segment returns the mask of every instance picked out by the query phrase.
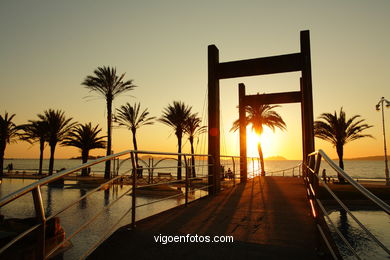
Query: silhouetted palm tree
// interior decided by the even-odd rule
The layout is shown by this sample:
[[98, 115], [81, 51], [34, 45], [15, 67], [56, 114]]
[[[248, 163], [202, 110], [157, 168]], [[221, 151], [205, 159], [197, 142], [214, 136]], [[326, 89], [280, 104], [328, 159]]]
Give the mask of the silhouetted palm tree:
[[[275, 131], [275, 128], [278, 128], [282, 130], [286, 130], [286, 124], [282, 118], [277, 112], [273, 111], [274, 108], [281, 107], [277, 105], [259, 104], [261, 105], [246, 106], [245, 110], [247, 114], [245, 120], [245, 124], [246, 126], [250, 124], [252, 125], [252, 131], [255, 131], [256, 134], [260, 136], [263, 132], [263, 127], [266, 126], [270, 128], [271, 130]], [[258, 145], [258, 151], [260, 159], [261, 169], [261, 175], [264, 176], [265, 174], [264, 163], [264, 159], [261, 144], [259, 140]], [[239, 127], [239, 118], [233, 124], [231, 131], [236, 131]]]
[[[116, 68], [112, 68], [103, 66], [96, 69], [93, 76], [87, 76], [81, 84], [91, 91], [95, 91], [105, 98], [106, 102], [107, 110], [107, 150], [106, 155], [111, 155], [112, 145], [111, 131], [112, 125], [112, 103], [115, 97], [120, 94], [132, 90], [135, 86], [132, 82], [132, 80], [124, 81], [125, 72], [119, 76], [116, 73]], [[105, 167], [105, 175], [104, 175], [106, 179], [110, 178], [110, 160], [107, 160]]]
[[[188, 139], [190, 143], [191, 149], [191, 154], [192, 154], [196, 153], [194, 151], [194, 139], [201, 134], [207, 132], [207, 126], [201, 126], [201, 118], [197, 116], [197, 113], [190, 115], [186, 122], [184, 132], [188, 135]], [[191, 161], [192, 167], [191, 169], [192, 177], [196, 177], [195, 162], [195, 158], [193, 155], [191, 157]]]
[[[315, 136], [331, 143], [335, 146], [339, 159], [339, 164], [340, 168], [344, 169], [343, 154], [343, 148], [345, 144], [351, 141], [365, 137], [373, 137], [368, 134], [360, 134], [365, 130], [372, 127], [372, 125], [364, 124], [365, 119], [358, 119], [362, 116], [358, 115], [355, 115], [347, 120], [346, 115], [342, 108], [341, 108], [338, 116], [335, 110], [334, 114], [328, 113], [324, 113], [319, 116], [319, 120], [314, 122], [314, 130]], [[338, 175], [340, 183], [346, 182], [342, 176]]]
[[30, 124], [21, 125], [20, 127], [23, 131], [24, 132], [20, 134], [20, 139], [28, 142], [31, 144], [36, 143], [34, 142], [39, 142], [40, 149], [39, 164], [39, 169], [38, 174], [42, 174], [43, 153], [44, 151], [45, 141], [47, 140], [48, 128], [47, 123], [44, 121], [37, 121], [29, 120]]
[[[132, 137], [134, 150], [138, 150], [136, 135], [137, 130], [141, 127], [146, 125], [150, 125], [154, 124], [153, 119], [154, 121], [155, 117], [148, 117], [149, 113], [145, 108], [141, 113], [140, 108], [140, 103], [135, 103], [133, 106], [128, 103], [124, 104], [120, 108], [115, 110], [119, 113], [117, 114], [116, 119], [119, 125], [127, 127], [132, 133]], [[135, 154], [135, 158], [137, 167], [138, 167], [138, 154]]]
[[44, 110], [44, 114], [38, 114], [38, 117], [47, 124], [47, 142], [49, 143], [50, 149], [49, 171], [49, 175], [53, 174], [54, 163], [54, 159], [55, 149], [57, 144], [63, 141], [68, 134], [71, 128], [77, 123], [71, 122], [72, 118], [66, 118], [63, 111], [50, 109], [45, 111]]
[[0, 115], [0, 178], [3, 174], [3, 171], [4, 157], [6, 146], [7, 144], [12, 142], [15, 141], [18, 136], [18, 132], [19, 128], [12, 121], [15, 115], [15, 114], [10, 115], [9, 117], [7, 112], [5, 112], [4, 117]]
[[[68, 134], [62, 142], [62, 145], [78, 147], [81, 151], [81, 155], [82, 163], [86, 163], [88, 160], [90, 150], [100, 148], [106, 148], [106, 141], [102, 140], [106, 137], [104, 136], [98, 136], [102, 129], [97, 125], [94, 128], [91, 123], [87, 123], [89, 124], [79, 125], [75, 126]], [[84, 168], [82, 171], [82, 176], [89, 176], [88, 169]]]
[[191, 113], [191, 107], [189, 107], [182, 102], [178, 101], [174, 101], [172, 105], [168, 105], [163, 111], [163, 116], [157, 120], [171, 127], [172, 127], [178, 140], [178, 164], [177, 177], [180, 181], [182, 178], [182, 169], [181, 171], [182, 164], [181, 160], [182, 144], [182, 138], [186, 125], [186, 123]]

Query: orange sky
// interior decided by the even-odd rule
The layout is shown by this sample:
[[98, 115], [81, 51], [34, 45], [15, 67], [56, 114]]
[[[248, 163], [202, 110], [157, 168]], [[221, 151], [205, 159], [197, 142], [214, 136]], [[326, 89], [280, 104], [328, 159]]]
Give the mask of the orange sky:
[[[190, 2], [176, 1], [118, 1], [114, 4], [103, 1], [65, 1], [61, 2], [1, 1], [0, 6], [0, 30], [2, 41], [0, 52], [0, 113], [16, 113], [15, 122], [21, 124], [50, 108], [64, 110], [68, 116], [81, 123], [92, 122], [101, 126], [105, 130], [105, 101], [81, 86], [83, 79], [97, 67], [105, 65], [116, 66], [119, 73], [126, 72], [126, 79], [133, 79], [138, 88], [114, 100], [114, 107], [118, 107], [127, 102], [139, 102], [150, 111], [152, 116], [160, 117], [164, 107], [176, 100], [180, 100], [191, 106], [206, 120], [207, 62], [207, 45], [214, 44], [220, 49], [220, 62], [299, 52], [299, 31], [310, 29], [311, 37], [314, 112], [315, 117], [324, 112], [332, 112], [343, 107], [348, 116], [359, 114], [375, 127], [368, 130], [376, 139], [362, 139], [345, 146], [345, 157], [354, 157], [384, 154], [380, 113], [375, 112], [375, 105], [382, 95], [390, 99], [388, 73], [390, 69], [390, 36], [388, 32], [390, 3], [386, 1], [297, 1], [218, 1]], [[248, 94], [290, 91], [299, 89], [299, 73], [221, 80], [221, 102], [222, 152], [238, 155], [238, 135], [229, 132], [232, 122], [238, 118], [238, 83], [245, 83]], [[289, 159], [301, 159], [301, 147], [300, 108], [299, 104], [289, 104], [277, 109], [287, 124], [287, 132], [266, 133], [270, 138], [263, 140], [265, 156], [283, 156]], [[140, 149], [158, 151], [176, 151], [177, 142], [173, 132], [168, 127], [157, 122], [152, 126], [141, 128], [138, 136]], [[38, 147], [21, 142], [7, 146], [6, 157], [15, 158], [38, 158]], [[113, 148], [115, 152], [132, 148], [130, 130], [115, 128], [113, 132]], [[76, 148], [57, 147], [56, 158], [66, 158], [79, 155]], [[334, 147], [316, 139], [316, 147], [324, 150], [336, 158]], [[205, 136], [199, 139], [198, 152], [206, 153]], [[387, 110], [386, 120], [388, 130], [390, 119]], [[188, 141], [183, 148], [189, 152]], [[103, 149], [92, 154], [104, 154]], [[44, 155], [48, 158], [48, 148]]]

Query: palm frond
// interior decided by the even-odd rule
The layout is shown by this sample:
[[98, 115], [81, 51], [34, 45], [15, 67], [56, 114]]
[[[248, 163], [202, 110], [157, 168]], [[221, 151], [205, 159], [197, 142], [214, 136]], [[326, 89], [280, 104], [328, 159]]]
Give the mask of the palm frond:
[[43, 114], [37, 114], [40, 120], [45, 122], [47, 129], [47, 140], [51, 146], [52, 145], [62, 141], [65, 139], [72, 128], [77, 125], [77, 122], [72, 122], [73, 118], [66, 118], [64, 111], [58, 110], [48, 109], [50, 110], [45, 110]]
[[[263, 125], [268, 126], [271, 130], [275, 131], [276, 127], [282, 130], [286, 130], [286, 125], [284, 121], [280, 115], [276, 111], [272, 110], [281, 106], [278, 105], [259, 104], [261, 105], [245, 106], [246, 116], [244, 121], [246, 126], [248, 125], [252, 125], [252, 130], [254, 130], [257, 134], [261, 134], [263, 131]], [[239, 119], [234, 121], [232, 128], [231, 127], [230, 131], [237, 131], [239, 128]]]
[[81, 124], [74, 126], [67, 136], [64, 139], [60, 144], [67, 146], [73, 146], [78, 148], [82, 151], [88, 151], [93, 149], [102, 148], [106, 148], [106, 141], [102, 140], [106, 137], [104, 136], [98, 136], [102, 129], [97, 125], [93, 127], [91, 122], [86, 124]]
[[20, 128], [16, 126], [14, 122], [12, 121], [15, 116], [15, 114], [13, 114], [9, 116], [7, 112], [5, 112], [4, 117], [0, 115], [0, 146], [4, 146], [0, 148], [3, 149], [7, 143], [11, 143], [16, 141], [18, 137], [18, 133], [20, 129]]
[[153, 120], [155, 120], [155, 117], [149, 117], [149, 112], [145, 108], [141, 113], [140, 110], [140, 103], [136, 103], [133, 105], [126, 103], [126, 104], [121, 106], [117, 111], [118, 115], [116, 117], [117, 122], [122, 126], [126, 126], [130, 130], [134, 131], [139, 128], [146, 125], [150, 125], [154, 124]]
[[336, 111], [333, 114], [329, 113], [322, 113], [314, 123], [314, 132], [315, 136], [331, 143], [335, 146], [343, 146], [347, 143], [364, 137], [373, 137], [368, 134], [361, 134], [361, 132], [367, 129], [372, 127], [372, 125], [365, 124], [365, 119], [360, 119], [361, 115], [355, 115], [348, 119], [347, 120], [346, 114], [343, 110], [343, 108], [341, 108], [338, 115]]
[[133, 83], [133, 80], [129, 80], [125, 81], [123, 79], [126, 73], [124, 73], [119, 76], [116, 73], [116, 69], [108, 66], [98, 67], [98, 68], [94, 70], [94, 75], [87, 76], [81, 84], [91, 91], [97, 92], [101, 95], [107, 100], [112, 100], [118, 95], [125, 92], [132, 90], [136, 87]]

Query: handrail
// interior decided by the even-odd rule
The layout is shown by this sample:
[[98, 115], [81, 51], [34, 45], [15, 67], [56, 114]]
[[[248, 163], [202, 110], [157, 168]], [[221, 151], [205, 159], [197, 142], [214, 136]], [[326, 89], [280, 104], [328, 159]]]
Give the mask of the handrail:
[[68, 170], [64, 170], [60, 172], [51, 175], [43, 178], [38, 181], [26, 186], [21, 189], [14, 192], [4, 197], [0, 201], [0, 207], [1, 207], [18, 198], [29, 192], [30, 192], [38, 187], [60, 179], [63, 177], [81, 169], [89, 167], [96, 164], [110, 160], [114, 158], [122, 156], [131, 152], [131, 150], [127, 150], [122, 152], [99, 158], [72, 168]]
[[296, 169], [296, 168], [300, 169], [301, 166], [302, 168], [302, 163], [299, 163], [298, 165], [288, 168], [280, 170], [278, 170], [270, 172], [266, 172], [266, 175], [272, 174], [280, 172], [284, 172], [289, 170]]
[[[379, 246], [390, 256], [390, 250], [371, 233], [352, 213], [348, 208], [337, 196], [330, 188], [318, 175], [322, 159], [329, 164], [329, 166], [344, 178], [361, 193], [388, 214], [390, 214], [390, 206], [353, 179], [347, 173], [331, 160], [323, 150], [318, 150], [308, 155], [308, 161], [310, 162], [304, 164], [307, 169], [304, 179], [305, 183], [308, 187], [308, 195], [311, 197], [310, 202], [314, 202], [315, 205], [311, 205], [314, 213], [319, 210], [321, 210], [322, 214], [329, 220], [333, 228], [357, 259], [360, 259], [355, 250], [351, 246], [340, 231], [337, 228], [330, 219], [326, 211], [316, 194], [318, 185], [320, 182], [323, 186], [331, 195], [336, 201], [352, 218], [373, 241]], [[315, 162], [310, 159], [316, 156]], [[323, 236], [325, 242], [327, 237]]]
[[390, 206], [382, 200], [372, 193], [359, 183], [357, 182], [352, 178], [342, 169], [333, 162], [327, 155], [323, 150], [319, 150], [308, 155], [311, 156], [319, 154], [320, 154], [327, 163], [337, 172], [343, 177], [353, 186], [365, 196], [381, 208], [388, 214], [390, 215]]
[[[108, 208], [125, 195], [132, 192], [132, 205], [128, 211], [120, 218], [123, 219], [130, 211], [132, 215], [131, 222], [134, 226], [135, 220], [135, 209], [149, 204], [137, 205], [135, 202], [137, 185], [136, 172], [138, 168], [134, 159], [135, 154], [172, 155], [176, 156], [180, 155], [184, 157], [184, 164], [180, 167], [185, 169], [185, 180], [175, 180], [167, 182], [155, 183], [151, 183], [141, 186], [144, 187], [176, 183], [180, 182], [185, 184], [186, 194], [178, 194], [185, 197], [185, 205], [188, 201], [188, 193], [190, 181], [194, 179], [206, 179], [212, 175], [208, 174], [193, 178], [188, 176], [191, 168], [208, 166], [211, 164], [191, 165], [190, 159], [186, 160], [191, 156], [202, 157], [211, 157], [207, 154], [169, 153], [150, 151], [139, 151], [127, 150], [122, 152], [93, 160], [67, 170], [65, 170], [43, 178], [16, 191], [0, 199], [0, 208], [21, 197], [30, 192], [33, 193], [36, 214], [40, 216], [39, 223], [20, 234], [10, 242], [0, 249], [0, 255], [16, 242], [36, 229], [40, 237], [37, 247], [37, 259], [43, 259], [51, 256], [57, 248], [58, 249], [97, 218], [104, 210]], [[53, 182], [82, 169], [87, 168], [93, 165], [124, 156], [125, 155], [130, 155], [132, 168], [117, 176], [106, 181], [98, 187], [91, 190], [76, 200], [67, 205], [54, 214], [46, 218], [43, 207], [41, 194], [40, 190], [42, 186]], [[105, 206], [84, 223], [74, 232], [65, 238], [63, 242], [59, 244], [47, 254], [45, 252], [45, 227], [47, 221], [57, 216], [74, 205], [78, 202], [86, 198], [99, 190], [106, 185], [114, 182], [124, 177], [127, 172], [132, 172], [132, 187], [126, 191], [114, 201]], [[190, 189], [193, 191], [203, 190], [214, 185], [196, 186]], [[226, 156], [222, 155], [221, 157], [233, 158], [233, 170], [235, 166], [234, 158], [241, 158], [238, 156]], [[233, 176], [233, 185], [235, 185], [235, 181]], [[171, 168], [177, 168], [177, 166], [172, 166]], [[202, 181], [201, 184], [208, 184]], [[156, 203], [156, 200], [151, 203]], [[119, 166], [117, 170], [119, 173]], [[166, 199], [165, 198], [158, 201]]]

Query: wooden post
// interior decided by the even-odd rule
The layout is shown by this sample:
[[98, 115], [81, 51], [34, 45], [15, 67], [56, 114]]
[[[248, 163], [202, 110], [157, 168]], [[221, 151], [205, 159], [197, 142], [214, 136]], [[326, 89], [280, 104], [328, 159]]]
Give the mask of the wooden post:
[[313, 106], [312, 87], [311, 64], [310, 44], [310, 40], [309, 31], [301, 31], [300, 36], [301, 42], [302, 66], [302, 84], [303, 104], [303, 108], [305, 127], [304, 131], [305, 133], [305, 150], [306, 156], [314, 151], [315, 148], [314, 143], [314, 139]]
[[246, 116], [244, 99], [245, 95], [245, 86], [242, 82], [239, 85], [239, 124], [240, 146], [240, 176], [241, 182], [246, 182], [247, 180], [247, 150], [246, 131], [246, 127], [245, 120]]
[[[303, 161], [305, 161], [308, 154], [314, 151], [313, 110], [312, 83], [311, 67], [310, 38], [309, 31], [301, 31], [300, 36], [300, 42], [301, 52], [283, 55], [246, 60], [225, 62], [219, 63], [219, 51], [215, 45], [208, 45], [208, 123], [209, 131], [208, 135], [209, 141], [208, 145], [209, 163], [209, 194], [214, 194], [220, 190], [220, 115], [219, 82], [220, 79], [290, 72], [295, 71], [301, 71], [300, 91], [280, 93], [266, 94], [254, 96], [245, 96], [245, 86], [240, 83], [239, 90], [240, 99], [239, 104], [241, 121], [245, 116], [244, 105], [259, 102], [266, 104], [289, 103], [301, 102], [302, 131], [303, 151]], [[242, 181], [246, 181], [247, 175], [246, 154], [246, 130], [240, 123], [240, 175]], [[304, 177], [307, 170], [302, 169]]]
[[[306, 114], [304, 113], [305, 105], [305, 100], [303, 83], [302, 76], [300, 79], [301, 103], [301, 120], [302, 144], [302, 162], [306, 162], [307, 158], [306, 143], [306, 127], [305, 118]], [[303, 168], [304, 173], [305, 172], [305, 168]]]
[[217, 69], [219, 62], [219, 51], [215, 45], [209, 45], [208, 48], [208, 154], [210, 154], [209, 161], [209, 175], [208, 179], [209, 187], [209, 194], [213, 194], [217, 193], [220, 189], [220, 117], [219, 88], [219, 81], [217, 73]]

